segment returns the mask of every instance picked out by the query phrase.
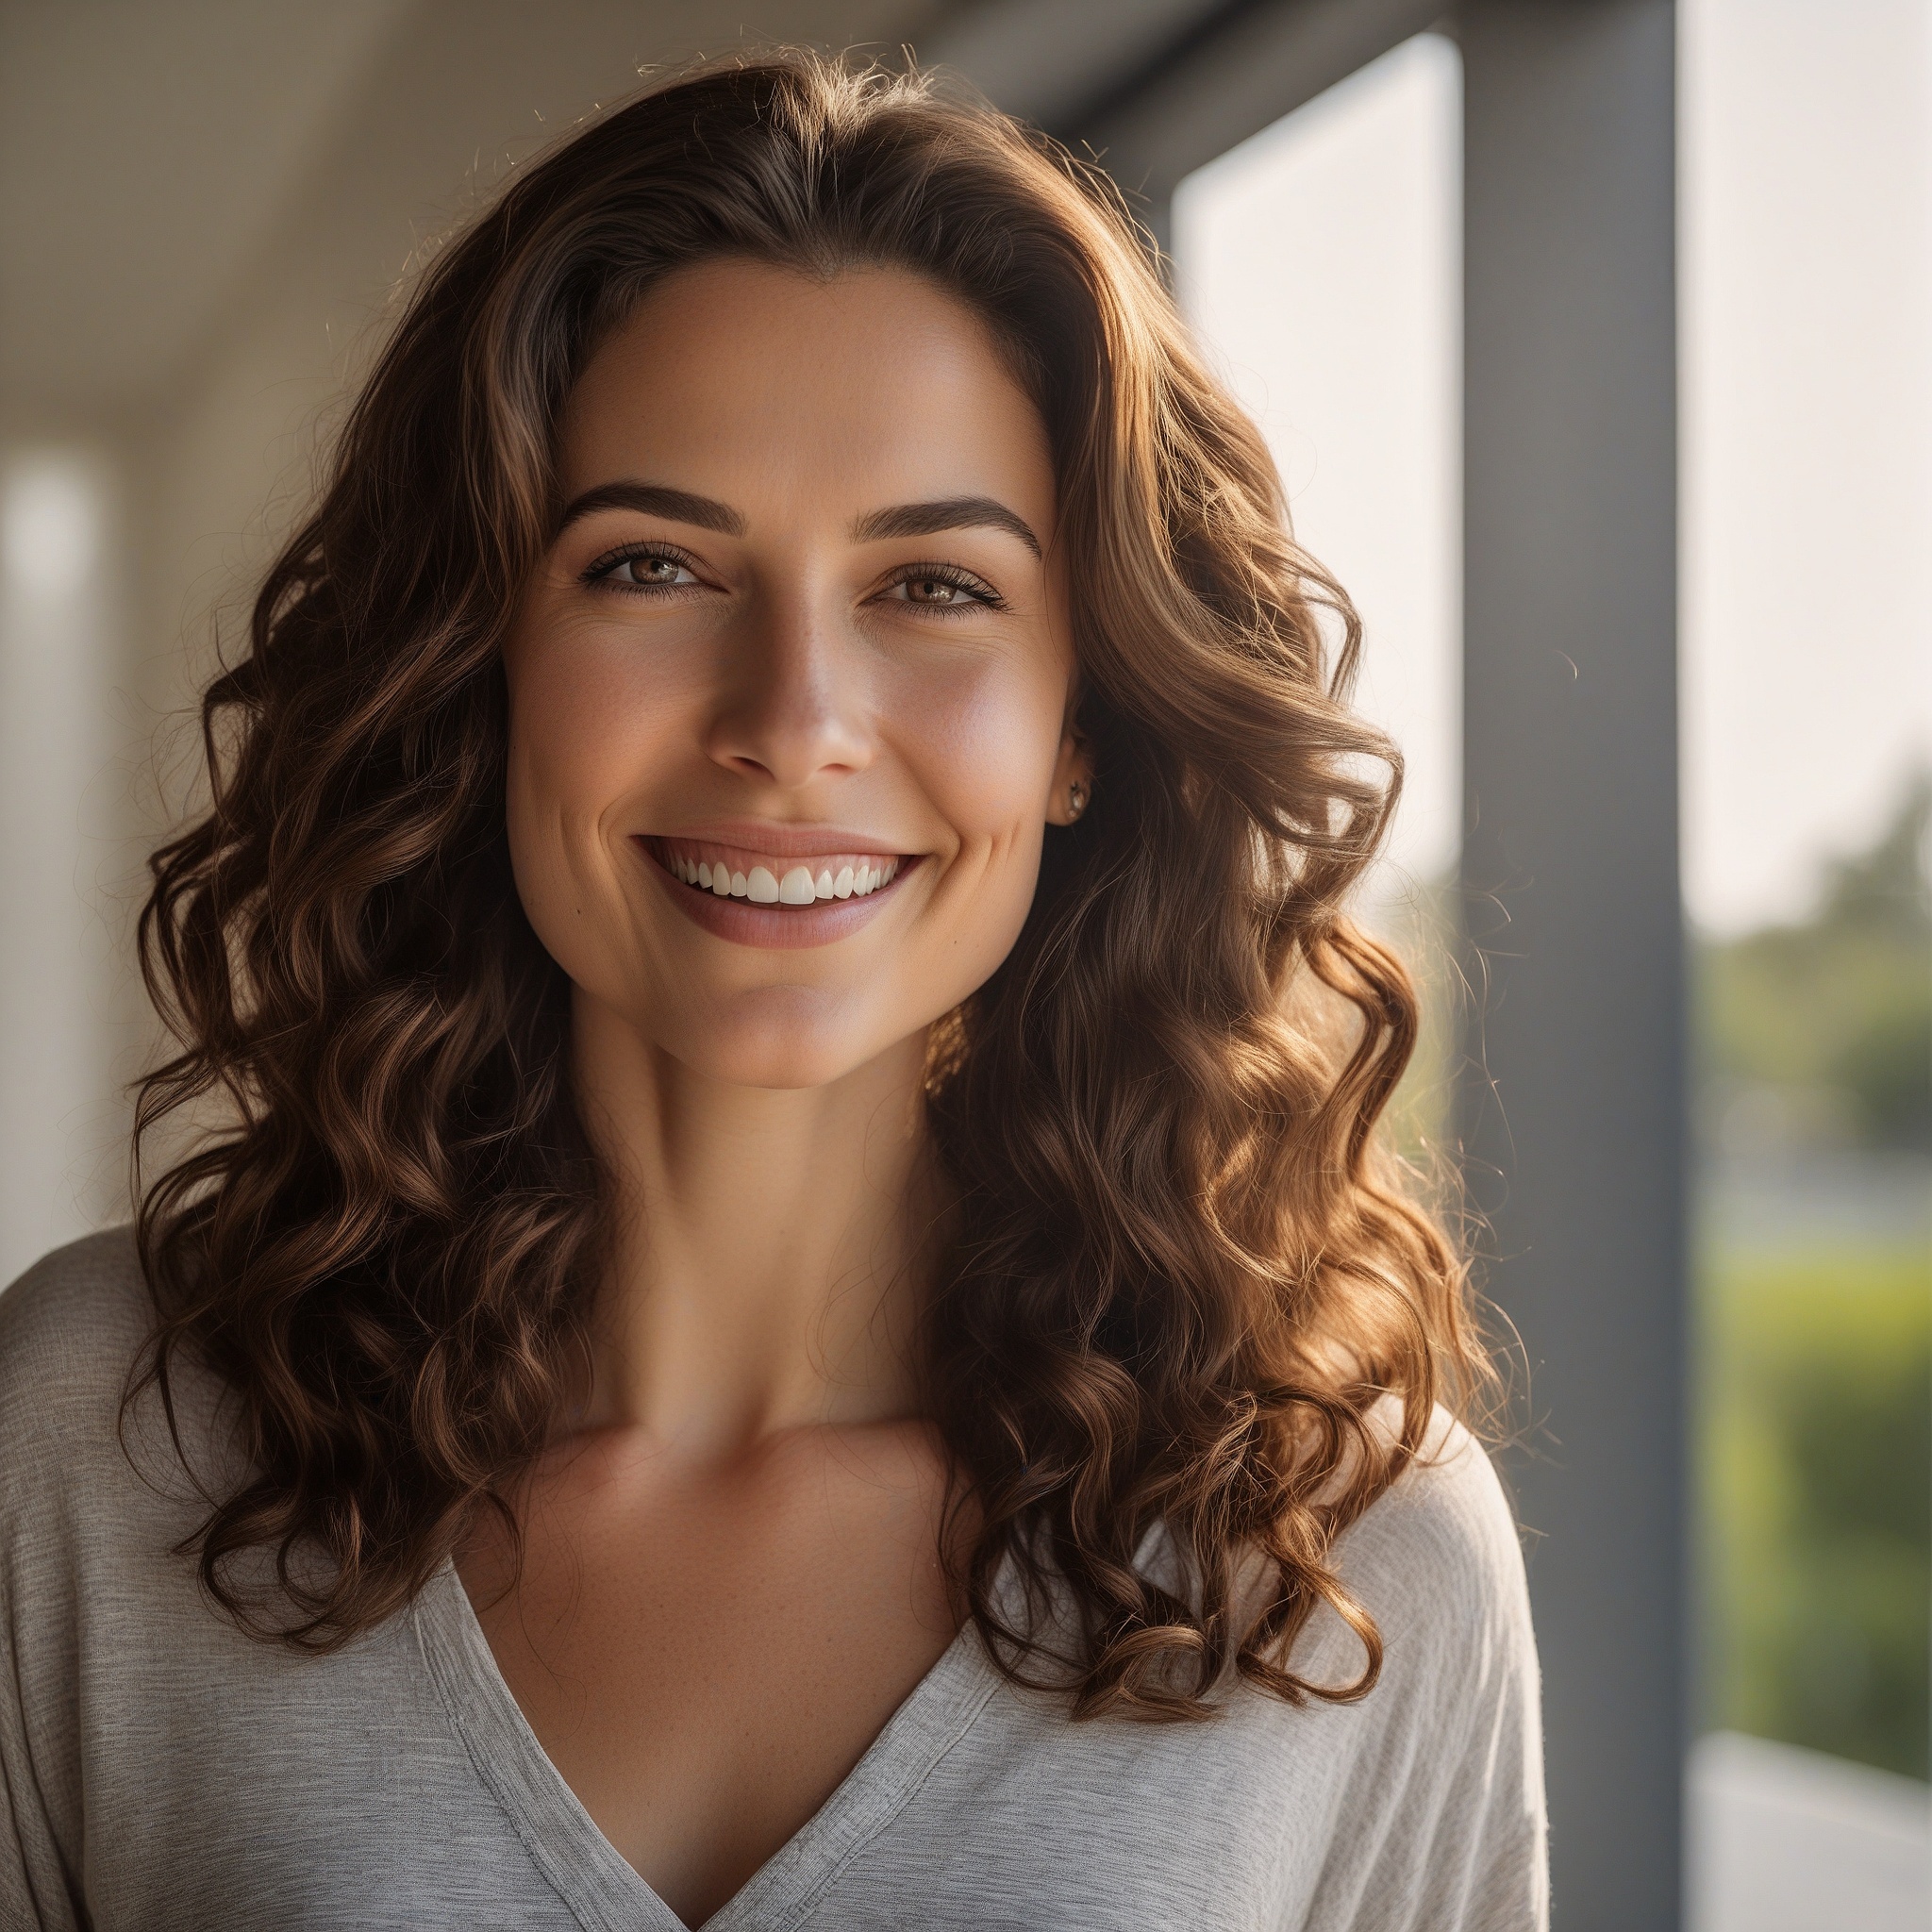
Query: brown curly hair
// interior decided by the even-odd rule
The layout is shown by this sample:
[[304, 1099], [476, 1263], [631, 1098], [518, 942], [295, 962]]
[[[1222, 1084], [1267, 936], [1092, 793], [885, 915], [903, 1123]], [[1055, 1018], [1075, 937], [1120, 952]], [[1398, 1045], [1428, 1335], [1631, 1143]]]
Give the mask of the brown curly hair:
[[[1359, 1696], [1376, 1678], [1381, 1640], [1331, 1565], [1331, 1544], [1419, 1452], [1435, 1403], [1462, 1401], [1486, 1373], [1456, 1252], [1383, 1172], [1371, 1135], [1413, 1048], [1418, 1006], [1401, 964], [1343, 915], [1400, 784], [1395, 750], [1345, 706], [1360, 632], [1344, 595], [1291, 540], [1278, 479], [1257, 429], [1206, 373], [1124, 201], [1095, 166], [933, 80], [785, 52], [697, 70], [643, 92], [527, 168], [427, 269], [342, 431], [321, 505], [284, 548], [255, 601], [248, 649], [205, 693], [208, 809], [158, 852], [140, 933], [144, 974], [181, 1050], [142, 1085], [136, 1141], [217, 1099], [228, 1123], [144, 1188], [138, 1238], [158, 1320], [129, 1396], [194, 1356], [227, 1386], [246, 1468], [192, 1541], [206, 1589], [250, 1629], [306, 1648], [333, 1648], [405, 1606], [490, 1508], [512, 1524], [516, 1481], [555, 1435], [583, 1364], [605, 1202], [570, 1089], [566, 985], [521, 911], [506, 853], [503, 632], [555, 524], [552, 434], [572, 382], [602, 338], [667, 271], [724, 254], [829, 275], [861, 262], [925, 275], [988, 319], [1042, 413], [1056, 465], [1087, 731], [1104, 781], [1078, 826], [1052, 835], [1024, 931], [994, 977], [934, 1031], [929, 1125], [959, 1208], [929, 1289], [921, 1372], [954, 1469], [958, 1601], [1011, 1678], [1069, 1690], [1075, 1714], [1200, 1715], [1226, 1667], [1284, 1698]], [[1359, 1635], [1366, 1663], [1353, 1684], [1305, 1684], [1288, 1666], [1291, 1639], [1324, 1602]], [[268, 1600], [241, 1580], [249, 1556], [274, 1559]], [[1008, 1564], [1028, 1587], [1024, 1615], [995, 1584]], [[1176, 1563], [1141, 1561], [1157, 1525]]]

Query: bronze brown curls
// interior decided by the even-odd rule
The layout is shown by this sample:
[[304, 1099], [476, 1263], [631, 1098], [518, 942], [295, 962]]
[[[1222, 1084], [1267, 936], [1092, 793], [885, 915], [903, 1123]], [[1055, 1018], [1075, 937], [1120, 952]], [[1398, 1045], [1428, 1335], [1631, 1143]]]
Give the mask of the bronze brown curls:
[[[960, 1604], [1010, 1675], [1063, 1689], [1078, 1713], [1197, 1716], [1230, 1668], [1282, 1697], [1356, 1695], [1374, 1680], [1380, 1638], [1334, 1569], [1333, 1542], [1417, 1454], [1435, 1404], [1459, 1401], [1486, 1373], [1457, 1258], [1432, 1221], [1383, 1174], [1372, 1133], [1415, 1041], [1416, 1001], [1402, 966], [1342, 909], [1377, 846], [1400, 776], [1395, 751], [1345, 704], [1359, 629], [1342, 593], [1291, 541], [1276, 475], [1255, 427], [1207, 374], [1124, 203], [1097, 168], [930, 79], [787, 53], [704, 67], [653, 88], [530, 165], [429, 264], [341, 435], [324, 496], [261, 586], [245, 651], [205, 694], [208, 809], [158, 852], [142, 927], [142, 965], [179, 1049], [142, 1087], [140, 1134], [219, 1101], [227, 1124], [146, 1185], [139, 1241], [160, 1321], [137, 1381], [171, 1394], [191, 1354], [230, 1390], [245, 1474], [215, 1496], [194, 1544], [206, 1588], [250, 1629], [299, 1646], [333, 1648], [398, 1610], [556, 1436], [583, 1367], [605, 1198], [570, 1092], [567, 986], [517, 904], [504, 833], [504, 628], [558, 515], [550, 450], [562, 402], [596, 343], [658, 279], [700, 259], [737, 255], [823, 276], [868, 264], [925, 275], [987, 320], [1047, 425], [1096, 789], [1077, 825], [1052, 833], [1031, 916], [994, 977], [935, 1030], [927, 1102], [936, 1148], [958, 1195], [926, 1304], [921, 1373], [955, 1472]], [[1288, 1665], [1291, 1639], [1324, 1603], [1358, 1632], [1365, 1663], [1351, 1684], [1303, 1684]], [[1015, 1613], [1006, 1573], [1071, 1611], [1052, 1627]], [[1176, 1560], [1158, 1579], [1137, 1557], [1159, 1524]]]

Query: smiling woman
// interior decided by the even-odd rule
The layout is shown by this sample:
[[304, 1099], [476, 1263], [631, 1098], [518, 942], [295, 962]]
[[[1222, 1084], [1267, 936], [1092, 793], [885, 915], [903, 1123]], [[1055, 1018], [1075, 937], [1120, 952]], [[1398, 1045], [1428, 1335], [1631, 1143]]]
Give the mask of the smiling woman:
[[817, 1088], [909, 1041], [983, 985], [1012, 947], [1033, 899], [1044, 827], [1089, 768], [1074, 722], [1074, 654], [1063, 569], [1048, 565], [1057, 488], [1043, 422], [982, 319], [924, 275], [867, 263], [828, 277], [780, 263], [727, 258], [680, 267], [590, 358], [559, 417], [558, 491], [568, 506], [504, 645], [510, 706], [507, 821], [520, 899], [546, 950], [626, 1038], [657, 1039], [683, 1068], [761, 1088]]
[[1537, 1690], [1519, 1553], [1493, 1474], [1457, 1421], [1487, 1374], [1451, 1247], [1384, 1167], [1373, 1131], [1415, 1038], [1407, 978], [1343, 911], [1384, 828], [1399, 763], [1345, 705], [1357, 629], [1342, 594], [1292, 542], [1260, 438], [1203, 373], [1140, 236], [1104, 177], [1013, 123], [911, 79], [783, 55], [694, 72], [605, 117], [528, 172], [433, 264], [349, 422], [325, 497], [261, 589], [249, 652], [206, 697], [211, 808], [156, 856], [143, 958], [182, 1049], [145, 1084], [142, 1132], [220, 1097], [227, 1121], [152, 1180], [138, 1228], [55, 1254], [0, 1301], [0, 1919], [45, 1925], [1123, 1926], [1531, 1927], [1544, 1917]]

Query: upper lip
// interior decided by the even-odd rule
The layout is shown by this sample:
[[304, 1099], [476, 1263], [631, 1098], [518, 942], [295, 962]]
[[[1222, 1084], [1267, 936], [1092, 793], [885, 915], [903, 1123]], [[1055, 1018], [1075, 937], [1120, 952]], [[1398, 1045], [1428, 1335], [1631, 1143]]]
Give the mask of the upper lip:
[[689, 824], [645, 836], [666, 841], [715, 844], [784, 858], [808, 858], [823, 857], [870, 855], [883, 858], [908, 857], [908, 848], [857, 830], [823, 824], [782, 824], [765, 821], [722, 819]]

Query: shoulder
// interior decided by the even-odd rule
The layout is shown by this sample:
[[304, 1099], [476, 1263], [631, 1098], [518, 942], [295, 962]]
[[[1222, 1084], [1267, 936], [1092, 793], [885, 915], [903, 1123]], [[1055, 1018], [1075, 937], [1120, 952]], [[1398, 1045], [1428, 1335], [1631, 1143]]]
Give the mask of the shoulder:
[[[1439, 1409], [1417, 1457], [1337, 1541], [1332, 1557], [1344, 1587], [1373, 1617], [1385, 1643], [1384, 1683], [1404, 1681], [1454, 1699], [1485, 1679], [1492, 1684], [1536, 1671], [1524, 1559], [1515, 1519], [1494, 1468], [1479, 1441], [1461, 1424]], [[1312, 1641], [1359, 1662], [1360, 1651], [1331, 1616], [1322, 1615], [1308, 1633]]]
[[1459, 1423], [1439, 1408], [1417, 1457], [1338, 1542], [1338, 1554], [1345, 1572], [1392, 1596], [1421, 1598], [1453, 1610], [1474, 1609], [1522, 1590], [1524, 1566], [1515, 1520], [1494, 1468], [1479, 1441]]
[[165, 1425], [144, 1412], [131, 1416], [124, 1432], [121, 1407], [131, 1370], [152, 1328], [156, 1312], [139, 1262], [131, 1228], [118, 1227], [91, 1236], [47, 1255], [0, 1294], [0, 1501], [11, 1511], [46, 1508], [60, 1498], [83, 1495], [99, 1477], [111, 1474], [117, 1489], [130, 1451], [153, 1435], [165, 1441]]
[[[1254, 1720], [1278, 1746], [1290, 1723], [1298, 1727], [1292, 1761], [1318, 1757], [1330, 1821], [1307, 1924], [1416, 1927], [1538, 1926], [1547, 1924], [1540, 1684], [1523, 1557], [1512, 1513], [1490, 1458], [1468, 1430], [1439, 1412], [1418, 1456], [1335, 1544], [1332, 1557], [1343, 1587], [1374, 1620], [1383, 1646], [1380, 1675], [1359, 1701], [1291, 1712], [1278, 1704]], [[1363, 1663], [1361, 1642], [1325, 1605], [1311, 1620], [1292, 1657], [1305, 1680], [1340, 1686], [1355, 1680]]]
[[105, 1406], [117, 1410], [130, 1365], [152, 1326], [154, 1309], [138, 1259], [131, 1228], [119, 1227], [84, 1238], [47, 1255], [0, 1294], [0, 1441], [11, 1446], [25, 1433], [39, 1433], [93, 1421]]

